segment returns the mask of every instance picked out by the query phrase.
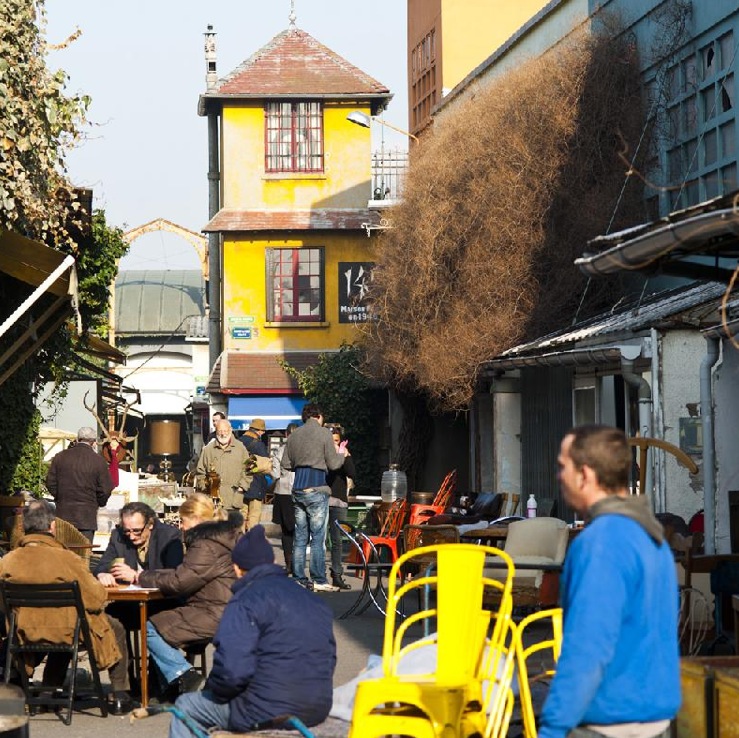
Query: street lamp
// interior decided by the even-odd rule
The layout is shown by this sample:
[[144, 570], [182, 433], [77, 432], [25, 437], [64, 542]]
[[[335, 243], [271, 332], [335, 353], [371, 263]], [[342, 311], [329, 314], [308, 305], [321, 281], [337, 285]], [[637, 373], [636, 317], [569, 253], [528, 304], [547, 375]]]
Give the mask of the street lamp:
[[374, 121], [382, 125], [390, 128], [398, 132], [407, 136], [417, 142], [418, 138], [411, 133], [393, 125], [376, 116], [371, 116], [359, 111], [353, 111], [347, 115], [347, 120], [351, 122], [366, 128], [370, 128], [371, 121]]

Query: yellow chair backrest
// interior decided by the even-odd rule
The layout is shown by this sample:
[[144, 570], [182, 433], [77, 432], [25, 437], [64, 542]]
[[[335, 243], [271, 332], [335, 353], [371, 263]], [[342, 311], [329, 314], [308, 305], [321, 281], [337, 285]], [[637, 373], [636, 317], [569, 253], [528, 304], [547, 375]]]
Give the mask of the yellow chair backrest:
[[[436, 643], [436, 672], [424, 676], [441, 684], [459, 684], [478, 676], [481, 668], [486, 641], [496, 647], [504, 636], [506, 618], [512, 610], [511, 587], [513, 576], [513, 563], [506, 553], [495, 548], [470, 544], [453, 543], [422, 547], [405, 553], [396, 561], [389, 578], [388, 605], [384, 634], [383, 661], [386, 676], [396, 676], [401, 657], [411, 650]], [[421, 610], [411, 615], [396, 627], [398, 612], [402, 611], [401, 600], [422, 587], [432, 587], [436, 594], [436, 606]], [[436, 619], [435, 634], [404, 647], [405, 636], [410, 627], [426, 619]], [[398, 586], [398, 576], [404, 564], [411, 563], [415, 557], [427, 562], [435, 556], [435, 564], [425, 568], [418, 577]], [[491, 618], [491, 612], [483, 608], [483, 593], [486, 588], [496, 589], [502, 597], [498, 617]], [[506, 576], [500, 580], [484, 577], [483, 570], [487, 558], [499, 561]]]
[[[553, 676], [561, 650], [563, 630], [563, 617], [561, 607], [537, 612], [523, 619], [518, 625], [517, 656], [519, 691], [519, 696], [524, 727], [524, 738], [537, 738], [537, 731], [530, 687], [531, 682], [544, 678]], [[524, 646], [523, 641], [524, 635], [528, 627], [535, 623], [549, 618], [551, 625], [551, 637], [545, 638], [528, 646]], [[529, 672], [528, 660], [533, 654], [549, 650], [551, 668], [546, 668], [538, 674], [531, 676]]]

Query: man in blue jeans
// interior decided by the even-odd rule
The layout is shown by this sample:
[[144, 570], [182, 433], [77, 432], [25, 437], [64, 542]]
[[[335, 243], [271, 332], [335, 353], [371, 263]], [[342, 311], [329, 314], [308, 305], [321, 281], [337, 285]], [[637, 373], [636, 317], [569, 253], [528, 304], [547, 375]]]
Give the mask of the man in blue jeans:
[[[295, 430], [288, 438], [282, 460], [282, 468], [295, 471], [292, 493], [295, 512], [295, 526], [293, 556], [293, 575], [299, 584], [315, 591], [336, 591], [339, 589], [327, 582], [325, 567], [325, 543], [329, 513], [330, 488], [327, 482], [327, 471], [342, 468], [347, 451], [344, 445], [337, 451], [330, 431], [323, 427], [324, 419], [322, 410], [315, 404], [306, 404], [302, 412], [303, 426]], [[310, 566], [310, 581], [305, 576], [306, 549], [310, 539], [311, 545]]]

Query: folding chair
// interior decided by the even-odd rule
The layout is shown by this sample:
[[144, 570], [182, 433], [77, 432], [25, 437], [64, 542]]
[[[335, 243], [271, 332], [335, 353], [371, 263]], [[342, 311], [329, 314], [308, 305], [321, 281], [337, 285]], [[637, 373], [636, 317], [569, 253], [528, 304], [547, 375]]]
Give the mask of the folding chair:
[[[76, 678], [79, 649], [87, 649], [96, 701], [104, 718], [108, 715], [107, 706], [93, 649], [93, 644], [79, 588], [78, 582], [46, 584], [16, 584], [0, 580], [0, 597], [8, 622], [8, 632], [4, 679], [8, 684], [13, 660], [20, 675], [27, 703], [32, 711], [35, 706], [51, 706], [55, 708], [66, 708], [66, 714], [61, 716], [65, 725], [70, 725], [76, 693]], [[72, 608], [75, 618], [72, 643], [60, 643], [42, 642], [24, 643], [19, 632], [19, 620], [23, 619], [22, 610], [36, 608], [57, 610], [54, 616], [64, 618], [61, 608]], [[21, 657], [25, 654], [38, 656], [48, 653], [68, 653], [72, 656], [70, 666], [72, 675], [67, 694], [47, 694], [50, 688], [33, 683], [26, 671], [26, 660]], [[67, 620], [63, 620], [62, 630], [66, 629]], [[20, 628], [22, 634], [22, 621]]]
[[[405, 553], [396, 561], [390, 574], [383, 649], [383, 678], [361, 681], [357, 687], [349, 738], [372, 738], [389, 735], [411, 735], [417, 738], [444, 736], [498, 735], [488, 723], [485, 707], [498, 717], [497, 729], [509, 710], [511, 697], [503, 677], [512, 673], [512, 633], [510, 589], [514, 565], [503, 551], [483, 546], [454, 543], [419, 548]], [[428, 585], [437, 589], [436, 605], [414, 613], [400, 621], [403, 598]], [[402, 663], [405, 658], [425, 647], [433, 649], [435, 665], [419, 673], [403, 673]], [[435, 560], [426, 573], [398, 586], [396, 582], [402, 567], [416, 559], [425, 561], [434, 553]], [[502, 592], [501, 607], [494, 616], [482, 608], [483, 592], [488, 586]], [[484, 564], [487, 557], [497, 558], [509, 573], [503, 582], [484, 576]], [[435, 633], [408, 643], [409, 628], [428, 619], [434, 621]], [[499, 687], [482, 694], [485, 680], [501, 681]]]

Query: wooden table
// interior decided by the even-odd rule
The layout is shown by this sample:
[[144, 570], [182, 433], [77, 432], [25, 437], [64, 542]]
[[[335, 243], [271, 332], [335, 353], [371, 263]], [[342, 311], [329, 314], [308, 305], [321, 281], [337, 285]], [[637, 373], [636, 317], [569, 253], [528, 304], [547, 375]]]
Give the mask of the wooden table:
[[147, 636], [148, 602], [163, 599], [162, 591], [155, 588], [121, 587], [106, 587], [108, 601], [136, 602], [139, 606], [140, 644], [140, 661], [141, 701], [142, 707], [146, 707], [148, 703], [148, 651]]

